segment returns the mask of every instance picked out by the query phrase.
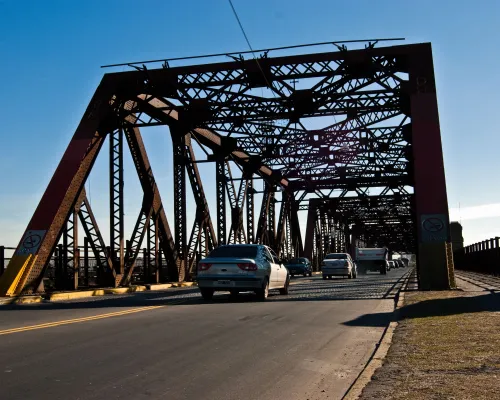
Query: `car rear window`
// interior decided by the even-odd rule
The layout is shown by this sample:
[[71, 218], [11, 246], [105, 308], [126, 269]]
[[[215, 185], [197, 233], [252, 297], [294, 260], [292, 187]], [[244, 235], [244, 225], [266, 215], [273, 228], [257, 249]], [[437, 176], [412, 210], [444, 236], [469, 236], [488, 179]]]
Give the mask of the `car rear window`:
[[257, 246], [222, 246], [224, 247], [219, 247], [213, 250], [209, 255], [209, 257], [218, 258], [252, 258], [250, 259], [256, 258], [257, 254]]
[[328, 254], [326, 257], [326, 259], [347, 259], [347, 254]]
[[287, 263], [292, 264], [299, 264], [303, 263], [304, 264], [306, 263], [305, 259], [301, 258], [296, 258], [298, 259], [292, 259]]

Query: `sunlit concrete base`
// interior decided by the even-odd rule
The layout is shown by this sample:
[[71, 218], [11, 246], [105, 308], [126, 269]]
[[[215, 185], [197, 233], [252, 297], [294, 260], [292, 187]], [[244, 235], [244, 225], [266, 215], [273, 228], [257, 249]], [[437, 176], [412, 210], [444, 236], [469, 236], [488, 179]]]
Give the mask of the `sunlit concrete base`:
[[448, 266], [448, 260], [445, 242], [438, 242], [436, 243], [419, 243], [418, 255], [419, 283], [419, 290], [447, 290], [452, 288]]

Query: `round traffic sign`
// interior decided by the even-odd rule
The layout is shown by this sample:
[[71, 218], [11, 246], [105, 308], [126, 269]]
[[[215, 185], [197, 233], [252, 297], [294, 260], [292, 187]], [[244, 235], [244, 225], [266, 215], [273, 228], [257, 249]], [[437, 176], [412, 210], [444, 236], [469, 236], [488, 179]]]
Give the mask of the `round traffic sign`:
[[444, 222], [439, 218], [433, 217], [431, 218], [427, 218], [427, 219], [423, 221], [423, 229], [429, 232], [436, 233], [442, 231], [444, 227]]
[[41, 236], [37, 234], [32, 234], [28, 236], [27, 236], [23, 242], [23, 247], [27, 249], [31, 249], [36, 247], [40, 244], [41, 240]]

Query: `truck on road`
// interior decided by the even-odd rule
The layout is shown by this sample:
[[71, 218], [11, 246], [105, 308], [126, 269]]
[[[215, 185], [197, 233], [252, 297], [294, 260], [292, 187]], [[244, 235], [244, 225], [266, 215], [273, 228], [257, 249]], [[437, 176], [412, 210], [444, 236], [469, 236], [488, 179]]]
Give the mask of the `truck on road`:
[[388, 248], [356, 248], [355, 261], [357, 265], [359, 273], [365, 273], [369, 271], [373, 271], [380, 272], [380, 274], [386, 274], [388, 269]]

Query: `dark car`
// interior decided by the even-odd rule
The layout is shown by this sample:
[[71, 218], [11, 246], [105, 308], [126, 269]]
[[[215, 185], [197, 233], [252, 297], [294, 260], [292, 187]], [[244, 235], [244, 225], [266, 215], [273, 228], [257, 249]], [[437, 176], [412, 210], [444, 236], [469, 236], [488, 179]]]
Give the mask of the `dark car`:
[[395, 260], [397, 267], [398, 268], [405, 268], [406, 266], [402, 260], [400, 259], [396, 259], [398, 260]]
[[292, 259], [285, 264], [285, 266], [288, 270], [292, 278], [295, 275], [300, 275], [312, 277], [312, 266], [310, 262], [307, 258], [300, 257], [298, 258]]

